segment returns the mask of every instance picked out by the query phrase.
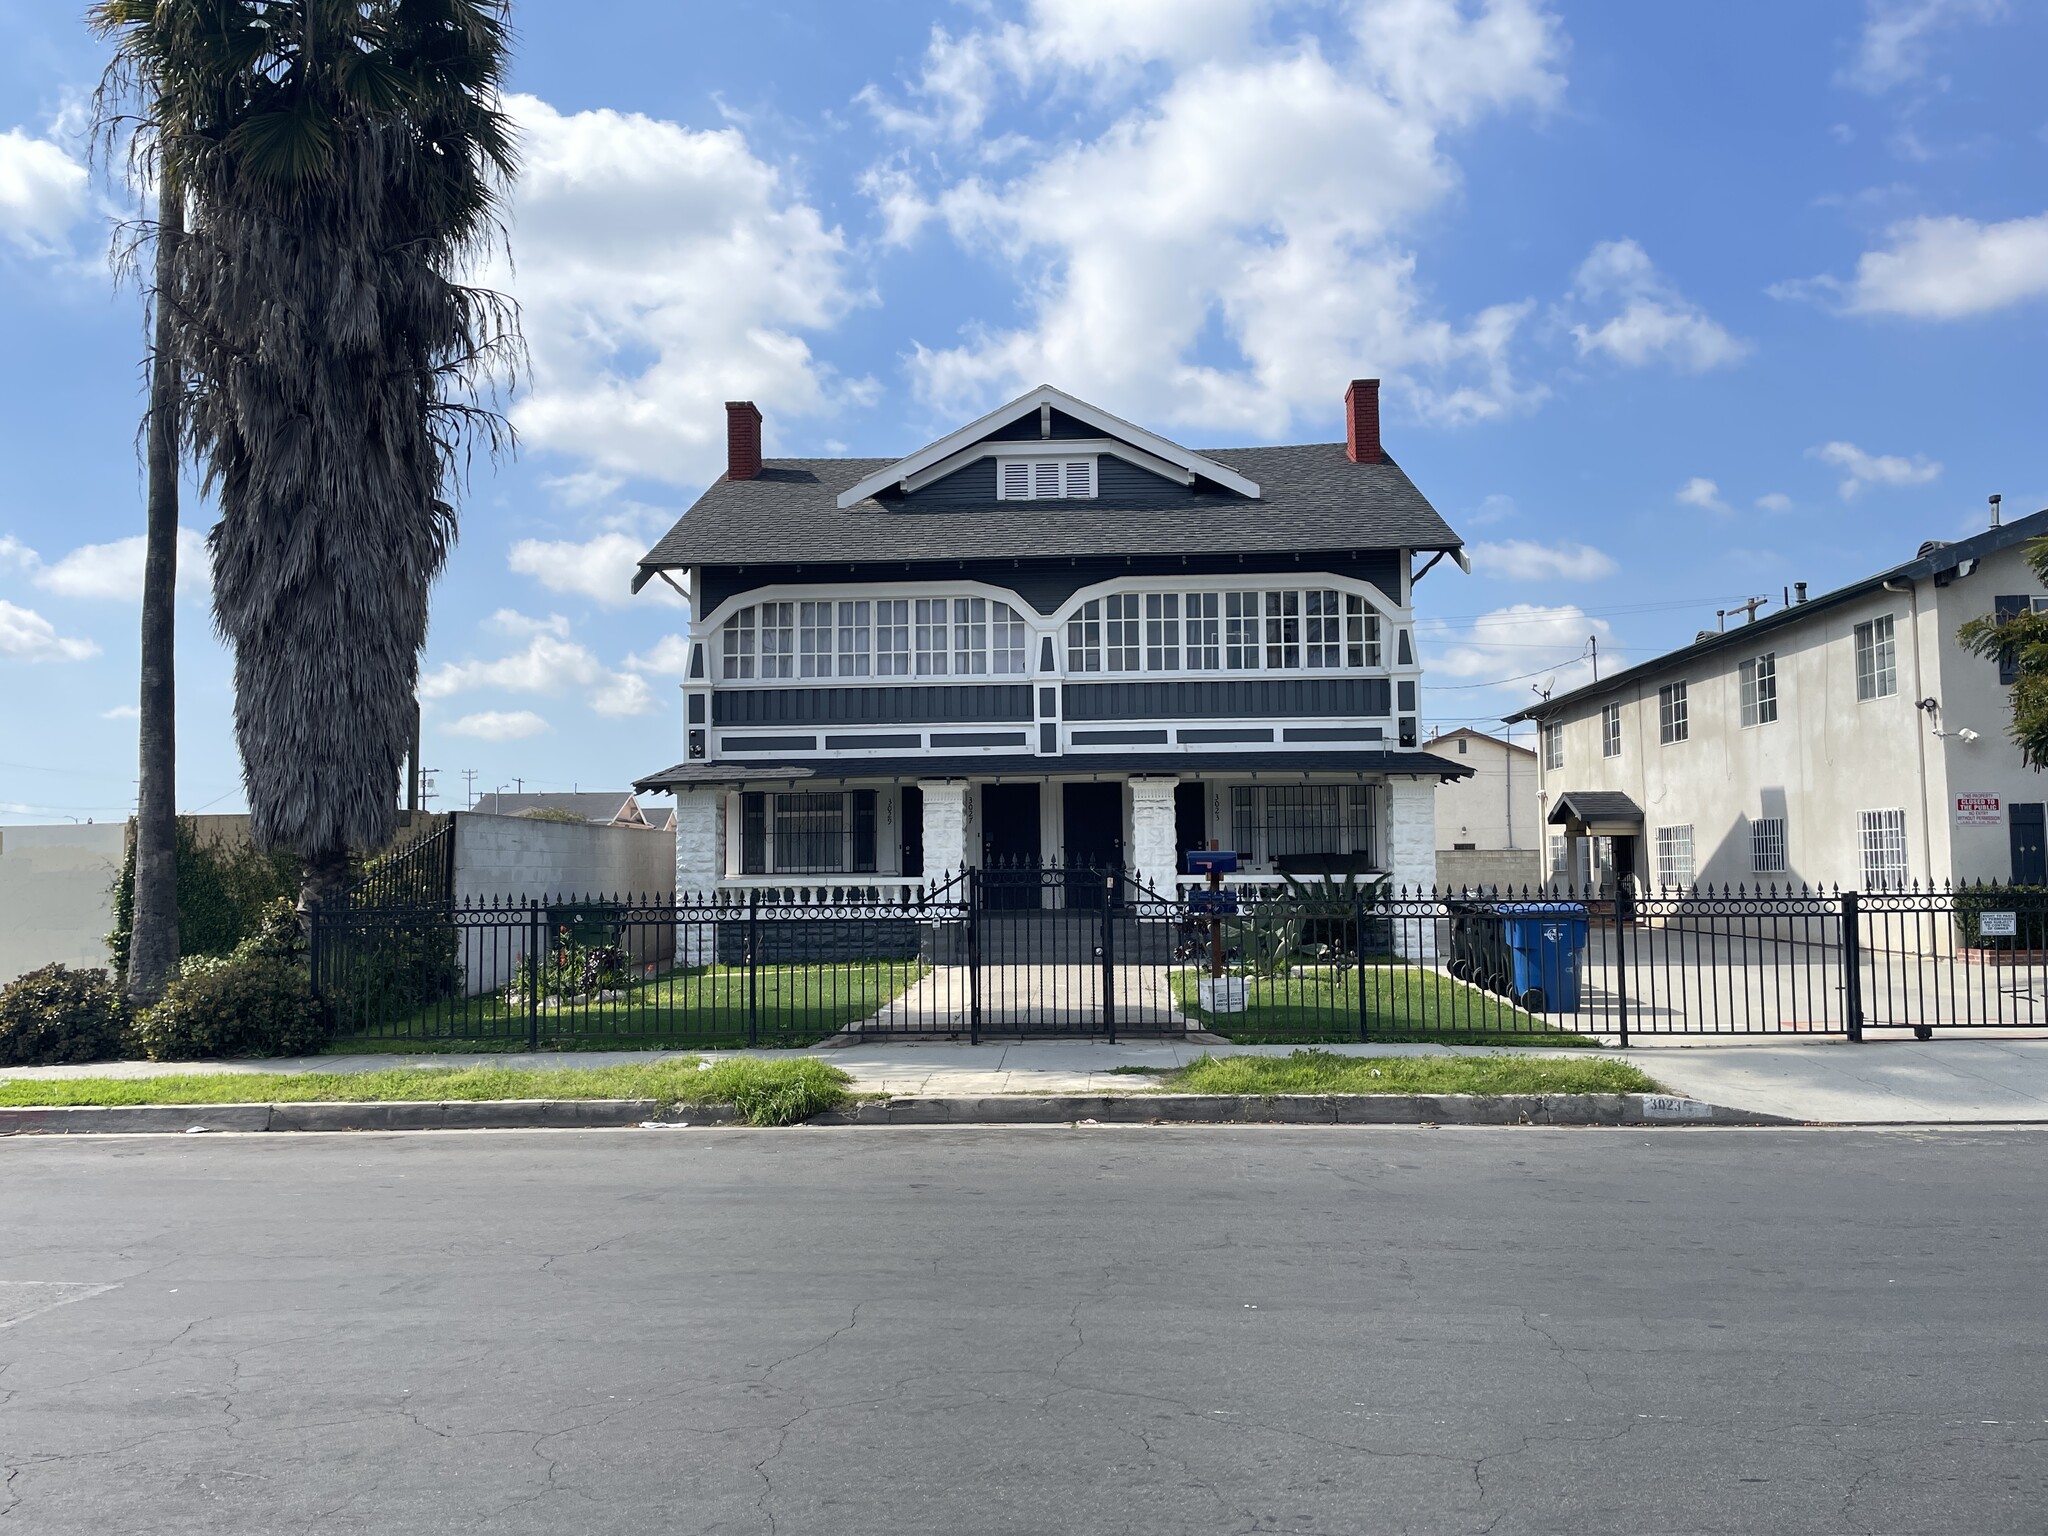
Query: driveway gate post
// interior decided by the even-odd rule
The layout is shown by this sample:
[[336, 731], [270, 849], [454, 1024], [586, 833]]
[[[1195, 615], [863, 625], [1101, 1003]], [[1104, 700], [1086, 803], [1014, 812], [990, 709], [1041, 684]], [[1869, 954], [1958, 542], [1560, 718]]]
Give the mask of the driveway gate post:
[[1624, 904], [1632, 911], [1633, 907], [1632, 895], [1627, 876], [1617, 886], [1614, 928], [1614, 959], [1616, 978], [1616, 996], [1620, 1046], [1627, 1049], [1630, 1044], [1629, 1002], [1627, 984], [1627, 956], [1625, 936]]
[[1366, 941], [1366, 909], [1363, 888], [1354, 890], [1354, 937], [1356, 978], [1358, 990], [1358, 1039], [1362, 1044], [1368, 1040], [1368, 1011]]
[[963, 871], [966, 930], [970, 987], [970, 1044], [978, 1044], [982, 1012], [979, 933], [982, 892], [980, 870]]
[[527, 1050], [537, 1052], [541, 951], [545, 935], [538, 898], [529, 901], [529, 930], [527, 948]]
[[1102, 914], [1102, 1017], [1111, 1045], [1116, 1042], [1116, 1011], [1114, 957], [1114, 917], [1119, 878], [1118, 874], [1112, 873], [1106, 877]]
[[758, 1044], [759, 910], [760, 891], [755, 889], [750, 891], [745, 946], [747, 970], [747, 1018], [748, 1044], [751, 1049]]
[[1859, 1043], [1863, 1037], [1863, 1008], [1861, 992], [1861, 954], [1859, 900], [1858, 893], [1851, 891], [1840, 896], [1841, 960], [1844, 977], [1843, 999], [1848, 1040]]

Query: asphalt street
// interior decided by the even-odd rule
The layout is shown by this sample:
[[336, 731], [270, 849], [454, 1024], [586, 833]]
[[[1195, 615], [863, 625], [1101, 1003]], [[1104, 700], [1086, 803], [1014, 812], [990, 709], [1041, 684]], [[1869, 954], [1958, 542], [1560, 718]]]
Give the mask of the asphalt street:
[[1315, 1533], [2038, 1532], [2048, 1529], [2048, 1130], [2020, 1128], [1894, 1131], [1082, 1127], [930, 1130], [658, 1131], [5, 1140], [0, 1163], [0, 1533], [345, 1532]]

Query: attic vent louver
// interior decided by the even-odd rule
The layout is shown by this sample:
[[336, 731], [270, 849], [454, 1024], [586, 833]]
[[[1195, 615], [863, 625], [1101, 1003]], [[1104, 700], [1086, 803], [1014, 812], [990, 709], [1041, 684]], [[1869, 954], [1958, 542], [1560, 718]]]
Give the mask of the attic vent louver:
[[1039, 458], [1000, 460], [998, 468], [998, 499], [1009, 500], [1091, 499], [1097, 495], [1096, 457], [1071, 459]]

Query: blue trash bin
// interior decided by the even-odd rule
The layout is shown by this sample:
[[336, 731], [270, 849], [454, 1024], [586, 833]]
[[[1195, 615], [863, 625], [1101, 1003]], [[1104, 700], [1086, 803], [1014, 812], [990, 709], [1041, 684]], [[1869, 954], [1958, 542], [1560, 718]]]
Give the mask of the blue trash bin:
[[1515, 1001], [1530, 1012], [1574, 1013], [1578, 1010], [1581, 958], [1588, 944], [1587, 908], [1579, 903], [1520, 903], [1500, 906], [1499, 912], [1504, 921], [1506, 942], [1511, 958]]

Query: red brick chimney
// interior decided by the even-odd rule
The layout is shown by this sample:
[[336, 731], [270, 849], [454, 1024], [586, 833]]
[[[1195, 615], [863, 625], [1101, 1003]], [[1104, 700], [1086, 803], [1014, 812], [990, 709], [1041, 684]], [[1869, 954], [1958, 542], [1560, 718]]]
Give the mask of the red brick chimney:
[[1345, 412], [1347, 428], [1347, 457], [1354, 463], [1379, 463], [1383, 458], [1380, 435], [1378, 378], [1353, 380], [1345, 394]]
[[752, 401], [727, 401], [726, 406], [728, 421], [728, 478], [736, 481], [758, 477], [762, 466], [762, 415]]

